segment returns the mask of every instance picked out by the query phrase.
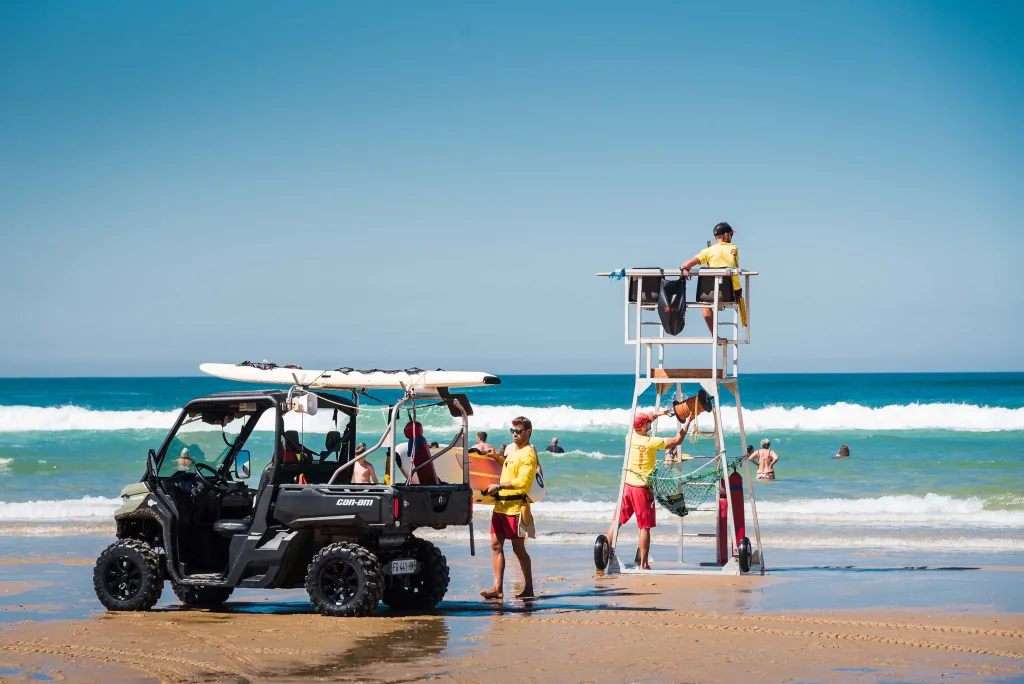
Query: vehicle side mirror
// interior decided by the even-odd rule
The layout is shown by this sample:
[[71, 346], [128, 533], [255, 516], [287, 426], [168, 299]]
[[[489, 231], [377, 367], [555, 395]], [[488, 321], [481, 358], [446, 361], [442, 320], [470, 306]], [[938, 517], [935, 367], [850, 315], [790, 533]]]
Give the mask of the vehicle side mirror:
[[250, 452], [247, 450], [242, 450], [237, 453], [234, 463], [235, 469], [235, 477], [239, 479], [245, 479], [249, 477], [251, 473], [250, 468]]
[[156, 453], [154, 449], [149, 449], [147, 459], [147, 475], [153, 476], [157, 476], [157, 457]]

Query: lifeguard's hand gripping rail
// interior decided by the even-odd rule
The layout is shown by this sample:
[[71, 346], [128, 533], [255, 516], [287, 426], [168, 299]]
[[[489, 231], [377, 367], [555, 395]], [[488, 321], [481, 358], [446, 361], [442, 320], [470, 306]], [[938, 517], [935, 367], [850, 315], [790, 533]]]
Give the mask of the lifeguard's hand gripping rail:
[[[601, 567], [603, 537], [599, 537], [594, 560], [605, 573], [686, 574], [729, 574], [764, 573], [764, 561], [749, 459], [743, 458], [751, 519], [754, 528], [756, 548], [748, 550], [743, 563], [739, 557], [731, 488], [728, 484], [729, 466], [721, 412], [721, 388], [725, 387], [734, 397], [738, 421], [739, 450], [733, 458], [745, 456], [746, 439], [739, 390], [739, 347], [750, 343], [751, 308], [750, 283], [756, 271], [720, 268], [693, 269], [694, 285], [702, 278], [714, 279], [711, 302], [688, 301], [686, 305], [690, 311], [684, 331], [677, 336], [667, 334], [658, 315], [658, 294], [664, 277], [683, 277], [680, 269], [628, 268], [613, 272], [597, 273], [599, 277], [623, 279], [625, 343], [635, 346], [635, 370], [633, 398], [618, 496], [612, 520], [612, 538], [604, 543], [603, 559], [606, 568]], [[619, 518], [629, 460], [630, 439], [640, 397], [654, 384], [656, 388], [655, 411], [661, 410], [662, 396], [674, 387], [676, 400], [685, 399], [684, 384], [696, 384], [713, 398], [714, 435], [715, 455], [691, 459], [706, 468], [717, 467], [725, 479], [728, 560], [724, 563], [688, 563], [683, 561], [683, 542], [686, 537], [714, 537], [717, 549], [720, 543], [720, 526], [716, 520], [714, 533], [683, 532], [683, 517], [678, 517], [678, 550], [676, 562], [654, 561], [652, 570], [639, 570], [639, 551], [633, 563], [620, 563], [616, 549]], [[669, 347], [692, 356], [702, 349], [710, 350], [710, 357], [697, 358], [696, 367], [666, 366], [666, 351]], [[734, 276], [741, 278], [742, 301], [726, 301], [721, 297], [723, 280]], [[709, 335], [702, 313], [710, 308], [714, 333]], [[745, 307], [745, 325], [740, 310], [744, 303]], [[650, 431], [656, 435], [657, 420]], [[697, 511], [713, 510], [702, 505]], [[716, 499], [713, 508], [717, 516], [718, 504]]]

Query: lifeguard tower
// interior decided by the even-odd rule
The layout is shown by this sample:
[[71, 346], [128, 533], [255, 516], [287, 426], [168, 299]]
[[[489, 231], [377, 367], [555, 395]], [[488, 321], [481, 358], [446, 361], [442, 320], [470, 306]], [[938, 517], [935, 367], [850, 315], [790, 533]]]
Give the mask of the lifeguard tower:
[[[652, 557], [652, 570], [639, 569], [639, 548], [632, 562], [623, 562], [628, 556], [617, 552], [618, 526], [614, 525], [611, 540], [600, 534], [595, 544], [595, 566], [607, 574], [764, 574], [765, 570], [750, 463], [746, 457], [746, 440], [739, 388], [739, 348], [750, 343], [750, 282], [756, 271], [719, 268], [692, 270], [698, 296], [688, 296], [686, 328], [676, 336], [667, 332], [658, 307], [666, 309], [663, 286], [682, 277], [680, 269], [630, 268], [596, 275], [623, 280], [625, 344], [635, 346], [635, 374], [630, 426], [643, 396], [653, 385], [655, 410], [660, 410], [666, 395], [674, 399], [672, 408], [678, 422], [692, 413], [696, 419], [686, 439], [714, 439], [713, 455], [660, 461], [648, 481], [659, 505], [677, 516], [677, 553], [675, 561]], [[727, 451], [721, 411], [723, 388], [735, 399], [739, 435], [734, 436], [735, 452]], [[684, 561], [684, 541], [696, 538], [714, 538], [716, 557], [704, 562]], [[713, 531], [689, 531], [697, 525], [684, 525], [685, 518], [692, 512], [714, 512], [716, 520]], [[629, 461], [630, 432], [626, 444], [613, 522], [618, 522]], [[708, 413], [715, 423], [713, 431], [699, 432], [699, 414]], [[745, 480], [751, 520], [745, 520], [741, 478]], [[708, 308], [712, 314], [713, 336], [701, 316]], [[734, 296], [732, 276], [740, 278], [742, 297]], [[706, 547], [687, 548], [687, 554], [706, 552]], [[746, 536], [752, 522], [755, 544]], [[734, 474], [743, 469], [745, 476]]]

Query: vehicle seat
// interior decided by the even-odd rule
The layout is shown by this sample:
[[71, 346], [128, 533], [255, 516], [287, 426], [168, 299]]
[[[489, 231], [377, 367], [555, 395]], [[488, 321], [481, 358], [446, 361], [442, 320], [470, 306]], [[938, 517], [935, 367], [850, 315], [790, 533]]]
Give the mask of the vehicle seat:
[[213, 530], [224, 536], [232, 536], [236, 534], [243, 534], [248, 532], [252, 521], [252, 516], [241, 519], [225, 519], [214, 522], [213, 526]]
[[342, 445], [342, 440], [340, 432], [336, 431], [331, 431], [327, 433], [325, 440], [325, 451], [321, 452], [319, 461], [323, 462], [330, 456], [330, 454], [340, 452]]

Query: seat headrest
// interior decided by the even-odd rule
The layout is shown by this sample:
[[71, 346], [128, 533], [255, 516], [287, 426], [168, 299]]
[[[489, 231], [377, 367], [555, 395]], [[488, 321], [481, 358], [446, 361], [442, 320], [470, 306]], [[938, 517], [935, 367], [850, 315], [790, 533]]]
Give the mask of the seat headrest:
[[299, 440], [298, 431], [294, 430], [288, 430], [283, 433], [286, 446], [296, 449], [301, 446]]
[[342, 444], [341, 434], [337, 431], [331, 431], [327, 433], [325, 441], [325, 447], [328, 452], [333, 452], [340, 451]]

